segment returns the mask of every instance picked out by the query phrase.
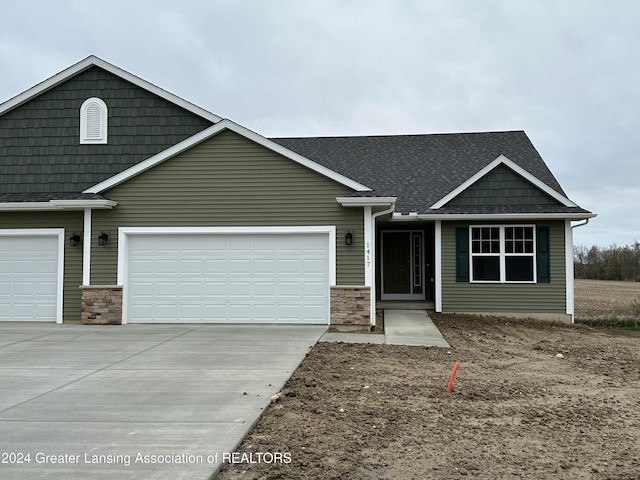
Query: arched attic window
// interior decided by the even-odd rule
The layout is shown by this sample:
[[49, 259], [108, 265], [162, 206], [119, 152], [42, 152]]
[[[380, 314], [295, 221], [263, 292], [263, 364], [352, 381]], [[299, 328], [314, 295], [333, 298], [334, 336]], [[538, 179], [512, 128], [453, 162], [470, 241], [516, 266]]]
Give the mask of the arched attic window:
[[99, 98], [94, 97], [85, 100], [80, 109], [80, 144], [107, 144], [108, 116], [108, 112], [107, 105]]

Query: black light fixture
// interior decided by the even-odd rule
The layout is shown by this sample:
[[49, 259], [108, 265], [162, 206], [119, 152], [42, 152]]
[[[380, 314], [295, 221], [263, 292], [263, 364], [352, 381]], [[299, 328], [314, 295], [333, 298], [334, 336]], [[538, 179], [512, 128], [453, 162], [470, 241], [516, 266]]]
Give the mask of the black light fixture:
[[106, 232], [103, 231], [98, 237], [98, 245], [101, 246], [105, 246], [108, 244], [108, 240], [109, 236]]
[[353, 236], [351, 232], [349, 230], [345, 235], [345, 245], [350, 246], [352, 245], [353, 240]]
[[79, 243], [81, 239], [80, 235], [74, 232], [70, 237], [69, 240], [69, 246], [72, 247], [78, 247]]

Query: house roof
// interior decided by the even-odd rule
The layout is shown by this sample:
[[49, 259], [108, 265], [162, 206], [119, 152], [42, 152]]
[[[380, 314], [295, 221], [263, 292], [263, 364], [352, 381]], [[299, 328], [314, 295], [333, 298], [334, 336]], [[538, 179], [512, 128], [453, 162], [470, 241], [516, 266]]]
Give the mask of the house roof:
[[[69, 202], [112, 208], [108, 200], [99, 195], [109, 188], [160, 163], [225, 129], [230, 129], [288, 158], [353, 189], [353, 197], [372, 200], [395, 199], [395, 212], [441, 215], [524, 214], [590, 214], [570, 201], [524, 132], [520, 131], [410, 135], [288, 138], [269, 139], [192, 104], [95, 56], [90, 56], [0, 105], [0, 208], [22, 209], [27, 202], [68, 207]], [[506, 166], [553, 200], [536, 205], [461, 205], [459, 196], [497, 165]], [[110, 95], [109, 119], [117, 138], [144, 138], [124, 145], [111, 142], [98, 153], [90, 146], [78, 146], [74, 128], [78, 102], [91, 95], [95, 84], [103, 85], [101, 92]], [[155, 118], [152, 114], [143, 112], [163, 112], [160, 125], [142, 125], [141, 115]], [[123, 93], [131, 83], [140, 89], [142, 96], [130, 97]], [[163, 127], [170, 124], [174, 135], [167, 136]], [[138, 118], [132, 131], [127, 118]], [[59, 141], [62, 132], [67, 136], [66, 144]]]
[[486, 206], [448, 207], [435, 205], [495, 161], [504, 157], [529, 178], [536, 181], [559, 199], [566, 198], [566, 194], [529, 139], [523, 131], [409, 135], [334, 137], [288, 138], [274, 138], [273, 141], [333, 170], [367, 185], [373, 190], [359, 195], [397, 197], [396, 212], [407, 214], [412, 212], [440, 214], [473, 214], [513, 210], [537, 212], [561, 213], [588, 213], [568, 200], [556, 206], [520, 206], [495, 208]]

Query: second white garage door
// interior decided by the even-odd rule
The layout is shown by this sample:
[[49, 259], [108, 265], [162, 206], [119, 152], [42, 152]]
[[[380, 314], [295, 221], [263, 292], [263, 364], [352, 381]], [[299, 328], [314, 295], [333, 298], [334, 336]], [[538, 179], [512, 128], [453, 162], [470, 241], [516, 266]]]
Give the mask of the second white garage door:
[[250, 233], [246, 234], [210, 233], [170, 234], [128, 234], [126, 242], [126, 271], [125, 296], [126, 322], [131, 323], [288, 323], [327, 324], [329, 316], [330, 257], [329, 253], [330, 237], [329, 233], [298, 233], [292, 234]]

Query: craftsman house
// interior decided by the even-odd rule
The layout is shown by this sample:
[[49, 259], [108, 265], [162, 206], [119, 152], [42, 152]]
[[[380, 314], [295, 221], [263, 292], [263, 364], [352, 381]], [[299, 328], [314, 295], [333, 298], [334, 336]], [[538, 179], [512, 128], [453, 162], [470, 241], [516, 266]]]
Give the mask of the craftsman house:
[[571, 202], [523, 131], [421, 135], [301, 138], [268, 138], [192, 104], [93, 55], [0, 105], [0, 320], [101, 323], [354, 323], [375, 326], [377, 312], [390, 302], [414, 302], [440, 312], [472, 312], [573, 319], [572, 223], [596, 216]]

